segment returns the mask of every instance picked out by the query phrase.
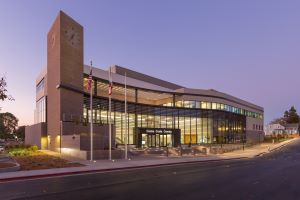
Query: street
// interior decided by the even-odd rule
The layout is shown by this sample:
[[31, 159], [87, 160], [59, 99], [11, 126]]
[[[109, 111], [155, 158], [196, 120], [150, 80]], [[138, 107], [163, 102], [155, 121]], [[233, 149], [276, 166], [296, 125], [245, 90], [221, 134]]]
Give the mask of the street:
[[168, 166], [111, 172], [78, 175], [48, 178], [0, 183], [0, 199], [67, 199], [71, 200], [80, 199], [146, 199], [230, 199], [273, 199], [300, 199], [300, 140], [296, 141], [276, 151], [266, 155], [252, 159], [191, 164]]

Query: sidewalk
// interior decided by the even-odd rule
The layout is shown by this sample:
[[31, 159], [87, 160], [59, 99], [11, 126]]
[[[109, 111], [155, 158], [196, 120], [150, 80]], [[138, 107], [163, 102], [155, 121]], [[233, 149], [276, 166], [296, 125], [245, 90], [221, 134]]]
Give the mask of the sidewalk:
[[249, 158], [251, 158], [265, 154], [276, 150], [294, 141], [299, 140], [300, 140], [300, 138], [296, 138], [292, 139], [278, 143], [273, 144], [271, 143], [264, 143], [252, 146], [252, 147], [245, 148], [245, 150], [239, 150], [231, 152], [230, 152], [220, 155], [220, 157], [229, 158], [235, 158], [241, 156]]
[[[273, 151], [286, 145], [289, 143], [300, 139], [300, 138], [296, 138], [291, 140], [286, 141], [276, 144], [266, 144], [256, 145], [249, 148], [245, 148], [245, 150], [240, 150], [232, 152], [219, 155], [215, 155], [199, 156], [195, 157], [191, 156], [179, 157], [163, 157], [141, 158], [130, 160], [118, 160], [114, 161], [105, 160], [101, 160], [94, 162], [89, 161], [85, 160], [80, 160], [72, 158], [67, 158], [72, 162], [76, 162], [87, 165], [83, 167], [61, 168], [39, 170], [25, 171], [10, 172], [4, 173], [0, 173], [0, 182], [8, 181], [13, 180], [17, 180], [52, 176], [56, 176], [78, 174], [82, 173], [103, 172], [107, 172], [119, 170], [130, 169], [134, 169], [159, 166], [179, 164], [183, 164], [201, 162], [208, 162], [230, 160], [250, 158]], [[45, 151], [43, 152], [58, 156], [56, 153], [49, 151]]]

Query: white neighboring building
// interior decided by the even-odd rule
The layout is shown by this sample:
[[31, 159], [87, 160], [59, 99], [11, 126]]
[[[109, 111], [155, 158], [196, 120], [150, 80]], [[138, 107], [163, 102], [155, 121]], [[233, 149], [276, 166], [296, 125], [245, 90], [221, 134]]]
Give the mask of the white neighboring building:
[[299, 124], [297, 123], [294, 123], [290, 124], [286, 124], [285, 127], [285, 133], [290, 134], [299, 134]]
[[267, 126], [266, 124], [264, 129], [265, 135], [279, 134], [283, 134], [285, 131], [285, 127], [279, 124], [268, 124]]

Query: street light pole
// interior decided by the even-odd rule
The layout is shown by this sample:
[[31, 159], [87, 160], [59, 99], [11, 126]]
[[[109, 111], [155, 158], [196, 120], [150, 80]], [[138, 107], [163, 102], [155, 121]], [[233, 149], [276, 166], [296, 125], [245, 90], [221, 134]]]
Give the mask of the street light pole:
[[112, 86], [112, 80], [111, 71], [111, 67], [109, 67], [109, 119], [108, 117], [109, 123], [109, 160], [112, 160], [112, 137], [111, 139], [112, 134], [111, 131], [112, 133], [111, 117], [111, 102]]
[[128, 125], [127, 110], [127, 75], [125, 71], [125, 158], [127, 161], [128, 157], [128, 144], [127, 146], [128, 140]]
[[244, 147], [245, 139], [245, 135], [244, 133], [242, 138], [243, 144], [243, 150], [244, 152]]

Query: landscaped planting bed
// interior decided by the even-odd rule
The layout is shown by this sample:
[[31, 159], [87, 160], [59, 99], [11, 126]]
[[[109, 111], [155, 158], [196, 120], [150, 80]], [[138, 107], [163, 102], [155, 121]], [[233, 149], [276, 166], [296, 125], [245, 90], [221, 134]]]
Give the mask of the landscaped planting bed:
[[8, 154], [10, 155], [20, 164], [21, 170], [29, 170], [46, 169], [57, 168], [74, 167], [78, 167], [83, 166], [82, 164], [70, 162], [59, 157], [48, 155], [44, 153], [37, 150], [37, 147], [33, 146], [15, 146], [13, 147], [8, 147], [7, 150]]
[[58, 157], [48, 155], [44, 153], [38, 151], [26, 156], [15, 156], [14, 159], [20, 164], [21, 170], [30, 170], [43, 169], [58, 168], [71, 167], [75, 167], [84, 166], [78, 163], [71, 163], [66, 160], [62, 159]]

